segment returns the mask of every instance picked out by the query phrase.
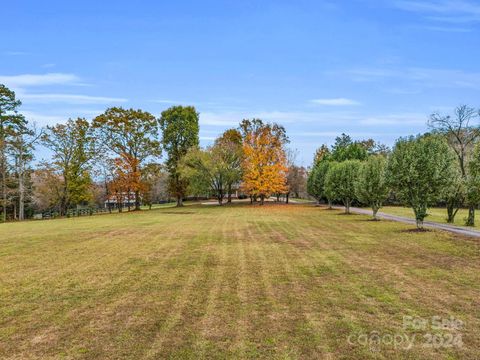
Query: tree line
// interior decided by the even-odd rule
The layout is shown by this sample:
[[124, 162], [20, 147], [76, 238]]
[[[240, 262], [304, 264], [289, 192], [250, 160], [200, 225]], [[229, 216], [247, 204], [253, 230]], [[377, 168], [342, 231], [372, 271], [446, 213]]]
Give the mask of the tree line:
[[[38, 129], [27, 121], [20, 111], [21, 103], [13, 91], [0, 84], [0, 165], [1, 177], [0, 212], [2, 221], [9, 219], [23, 220], [32, 216], [34, 212], [54, 210], [61, 216], [67, 215], [69, 210], [76, 207], [108, 205], [109, 210], [139, 210], [141, 206], [174, 199], [179, 207], [188, 195], [214, 196], [220, 204], [231, 202], [233, 192], [239, 193], [263, 204], [266, 198], [276, 194], [278, 201], [282, 195], [287, 201], [291, 192], [298, 196], [306, 189], [306, 169], [294, 164], [294, 153], [286, 148], [288, 141], [284, 127], [277, 124], [266, 123], [259, 119], [243, 120], [237, 128], [228, 129], [207, 148], [199, 147], [199, 114], [193, 106], [174, 106], [162, 112], [159, 117], [143, 110], [112, 107], [89, 121], [85, 118], [69, 119], [65, 122]], [[34, 162], [35, 149], [40, 145], [49, 150], [50, 159]]]
[[466, 225], [475, 226], [475, 211], [480, 202], [480, 129], [478, 123], [480, 119], [479, 110], [463, 105], [456, 108], [453, 116], [436, 113], [431, 115], [428, 124], [430, 129], [427, 133], [398, 139], [391, 150], [382, 145], [378, 147], [373, 140], [361, 141], [354, 141], [348, 136], [344, 134], [336, 139], [335, 145], [330, 149], [324, 145], [317, 150], [314, 162], [307, 181], [308, 192], [319, 201], [324, 200], [331, 206], [333, 201], [341, 201], [345, 207], [345, 212], [349, 214], [351, 204], [355, 202], [372, 207], [373, 219], [385, 201], [400, 203], [412, 208], [416, 219], [417, 227], [422, 228], [429, 207], [443, 204], [446, 208], [446, 218], [449, 223], [453, 223], [460, 208], [468, 206], [468, 216], [465, 220]]

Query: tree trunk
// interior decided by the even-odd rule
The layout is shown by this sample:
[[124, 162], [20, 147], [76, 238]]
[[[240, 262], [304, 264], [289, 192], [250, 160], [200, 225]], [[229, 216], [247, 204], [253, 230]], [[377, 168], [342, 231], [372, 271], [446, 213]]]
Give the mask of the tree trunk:
[[261, 205], [264, 205], [264, 200], [265, 196], [262, 194], [260, 197], [261, 201]]
[[178, 207], [182, 207], [183, 205], [183, 197], [179, 195], [177, 195], [177, 202], [176, 206]]
[[64, 181], [63, 192], [61, 196], [60, 207], [60, 216], [65, 216], [68, 206], [67, 200], [68, 192], [68, 186], [67, 173], [66, 170], [63, 174]]
[[448, 202], [447, 203], [447, 223], [454, 223], [455, 217], [457, 213], [459, 210], [459, 208], [454, 205], [456, 204], [452, 204]]
[[250, 204], [253, 204], [253, 197], [254, 196], [250, 195]]
[[280, 194], [278, 194], [276, 195], [277, 201], [278, 202], [280, 202]]
[[428, 216], [427, 212], [427, 208], [424, 206], [417, 206], [419, 207], [415, 207], [414, 210], [416, 221], [416, 225], [418, 229], [423, 229], [424, 219], [427, 215]]
[[377, 213], [379, 209], [379, 208], [375, 206], [372, 208], [373, 216], [373, 220], [376, 220], [374, 221], [378, 220], [377, 215]]
[[287, 192], [286, 194], [286, 198], [285, 201], [286, 199], [286, 204], [289, 204], [289, 194], [291, 193]]
[[350, 199], [347, 199], [345, 202], [345, 214], [350, 214]]
[[232, 186], [229, 184], [227, 188], [228, 193], [227, 196], [227, 203], [231, 203], [232, 202], [232, 198], [231, 194], [232, 190]]
[[25, 202], [24, 196], [25, 198], [24, 181], [24, 173], [23, 152], [23, 147], [24, 145], [22, 141], [20, 141], [19, 148], [19, 163], [18, 167], [19, 175], [19, 205], [18, 216], [20, 221], [23, 221], [25, 216], [25, 212], [24, 208]]
[[331, 210], [333, 209], [332, 204], [332, 200], [331, 199], [327, 199], [328, 203], [328, 209]]
[[416, 223], [417, 229], [423, 229], [423, 220], [417, 219], [416, 218]]
[[141, 210], [140, 209], [140, 193], [137, 189], [137, 191], [135, 191], [135, 211]]
[[1, 163], [2, 181], [2, 222], [6, 222], [7, 201], [6, 190], [6, 159], [5, 152], [4, 139], [0, 139], [0, 159]]
[[475, 206], [471, 205], [470, 204], [468, 211], [468, 217], [465, 224], [467, 226], [475, 226]]
[[18, 213], [20, 222], [21, 221], [23, 221], [25, 217], [25, 212], [24, 207], [25, 209], [24, 190], [24, 178], [23, 169], [22, 172], [19, 176], [19, 213]]

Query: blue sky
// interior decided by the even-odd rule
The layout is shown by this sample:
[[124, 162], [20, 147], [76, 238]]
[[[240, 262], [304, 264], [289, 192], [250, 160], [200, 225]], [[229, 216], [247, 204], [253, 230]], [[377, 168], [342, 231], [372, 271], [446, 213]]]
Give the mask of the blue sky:
[[226, 128], [235, 126], [243, 118], [258, 117], [283, 124], [287, 129], [292, 148], [299, 149], [298, 162], [309, 166], [314, 150], [323, 143], [332, 144], [336, 135], [346, 132], [356, 139], [371, 137], [391, 146], [397, 137], [424, 131], [431, 111], [450, 112], [455, 106], [464, 103], [480, 107], [480, 3], [469, 0], [451, 0], [247, 1], [26, 1], [16, 0], [3, 4], [0, 28], [0, 82], [16, 90], [26, 116], [40, 125], [53, 124], [77, 116], [92, 118], [110, 106], [142, 108], [155, 114], [174, 104], [195, 105], [200, 114], [202, 144], [206, 145]]

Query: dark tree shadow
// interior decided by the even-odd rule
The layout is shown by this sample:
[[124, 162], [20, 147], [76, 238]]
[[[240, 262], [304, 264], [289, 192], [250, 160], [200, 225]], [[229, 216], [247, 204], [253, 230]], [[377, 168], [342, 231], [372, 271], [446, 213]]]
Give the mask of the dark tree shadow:
[[432, 232], [432, 230], [431, 229], [421, 228], [411, 228], [413, 229], [409, 229], [399, 230], [400, 233], [423, 233]]

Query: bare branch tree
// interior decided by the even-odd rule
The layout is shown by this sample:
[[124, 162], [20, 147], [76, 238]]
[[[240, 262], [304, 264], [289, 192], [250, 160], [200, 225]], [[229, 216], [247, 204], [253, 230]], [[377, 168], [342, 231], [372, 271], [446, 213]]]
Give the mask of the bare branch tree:
[[[465, 183], [467, 175], [468, 163], [468, 159], [476, 142], [480, 137], [480, 129], [478, 124], [480, 119], [480, 111], [466, 105], [461, 105], [456, 108], [453, 117], [436, 113], [432, 114], [428, 124], [434, 131], [445, 136], [450, 146], [454, 151], [457, 157], [462, 181], [457, 182], [459, 185], [452, 189], [446, 199], [447, 205], [447, 221], [453, 223], [455, 216], [464, 200], [464, 195], [462, 189], [462, 183]], [[467, 224], [473, 223], [475, 208], [473, 204], [469, 204], [469, 216], [467, 220]]]

